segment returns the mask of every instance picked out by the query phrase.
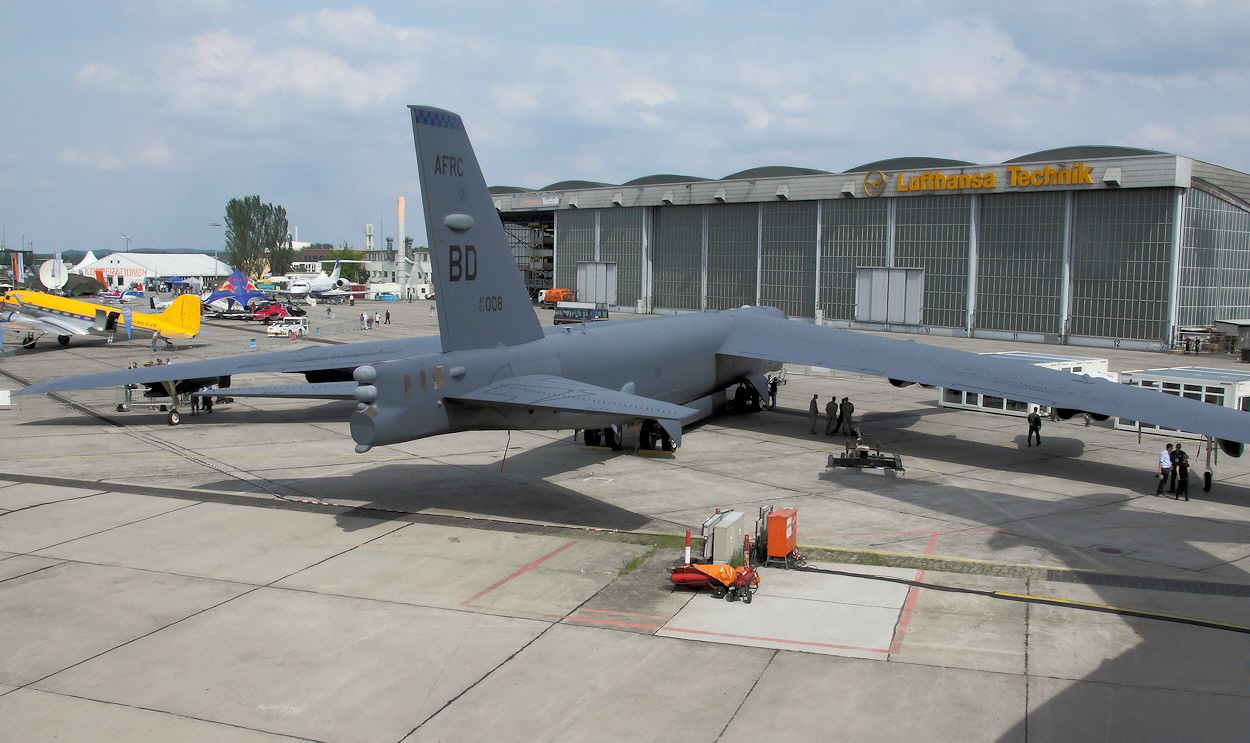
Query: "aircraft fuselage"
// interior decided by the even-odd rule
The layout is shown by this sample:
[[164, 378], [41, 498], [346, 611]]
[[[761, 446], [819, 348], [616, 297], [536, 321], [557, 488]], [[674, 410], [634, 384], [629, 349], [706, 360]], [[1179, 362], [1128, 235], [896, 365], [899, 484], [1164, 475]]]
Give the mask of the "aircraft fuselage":
[[[358, 445], [372, 446], [394, 443], [461, 430], [504, 429], [550, 430], [603, 428], [623, 422], [621, 415], [545, 410], [541, 406], [504, 408], [451, 399], [497, 381], [527, 375], [548, 374], [675, 404], [693, 403], [743, 380], [748, 373], [762, 374], [780, 368], [778, 363], [717, 355], [718, 350], [732, 327], [736, 311], [647, 320], [601, 323], [553, 329], [541, 339], [513, 346], [429, 354], [374, 365], [376, 398], [364, 401], [351, 420], [352, 435]], [[766, 308], [745, 311], [770, 312]]]

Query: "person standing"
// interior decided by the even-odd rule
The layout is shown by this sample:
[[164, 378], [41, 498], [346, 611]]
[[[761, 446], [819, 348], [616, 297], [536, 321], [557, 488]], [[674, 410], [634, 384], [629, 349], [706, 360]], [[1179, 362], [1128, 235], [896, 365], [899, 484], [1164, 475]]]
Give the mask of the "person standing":
[[1169, 442], [1159, 454], [1159, 469], [1158, 473], [1160, 478], [1156, 492], [1156, 495], [1162, 495], [1165, 486], [1168, 482], [1170, 478], [1172, 467], [1172, 453], [1173, 445]]
[[1028, 425], [1028, 446], [1032, 446], [1035, 436], [1039, 447], [1040, 441], [1041, 418], [1037, 407], [1033, 407], [1027, 417]]
[[778, 377], [775, 375], [770, 378], [768, 387], [769, 393], [770, 409], [775, 411], [777, 402], [777, 394], [779, 382], [778, 381]]
[[1189, 501], [1188, 490], [1188, 486], [1190, 470], [1188, 455], [1182, 449], [1181, 444], [1178, 443], [1173, 450], [1173, 454], [1176, 462], [1173, 469], [1176, 480], [1176, 486], [1174, 499], [1180, 500], [1183, 494], [1185, 501]]
[[813, 395], [809, 404], [810, 425], [810, 434], [816, 434], [817, 432], [816, 427], [819, 415], [818, 395], [814, 394]]
[[374, 329], [378, 329], [382, 323], [382, 318], [380, 313], [376, 309], [373, 318], [373, 325]]
[[384, 325], [385, 324], [391, 324], [391, 314], [389, 310], [389, 308], [385, 313]]
[[838, 410], [836, 394], [829, 399], [825, 406], [826, 421], [825, 432], [826, 436], [832, 436], [836, 430], [835, 424], [841, 424], [841, 419], [837, 416]]
[[853, 427], [853, 421], [854, 405], [849, 401], [849, 397], [844, 396], [840, 405], [838, 421], [838, 427], [835, 432], [840, 431], [842, 426], [845, 426], [847, 436], [851, 435], [855, 429]]
[[1178, 466], [1180, 457], [1183, 453], [1181, 444], [1178, 442], [1173, 448], [1171, 455], [1172, 467], [1168, 485], [1168, 494], [1175, 494], [1177, 489]]

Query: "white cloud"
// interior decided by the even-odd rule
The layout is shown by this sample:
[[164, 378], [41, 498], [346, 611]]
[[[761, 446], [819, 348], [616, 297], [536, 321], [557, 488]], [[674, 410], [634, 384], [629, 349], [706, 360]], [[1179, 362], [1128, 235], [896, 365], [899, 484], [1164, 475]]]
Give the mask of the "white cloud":
[[68, 166], [99, 170], [114, 170], [120, 168], [125, 164], [123, 159], [111, 153], [105, 148], [90, 152], [65, 147], [58, 155], [58, 161]]

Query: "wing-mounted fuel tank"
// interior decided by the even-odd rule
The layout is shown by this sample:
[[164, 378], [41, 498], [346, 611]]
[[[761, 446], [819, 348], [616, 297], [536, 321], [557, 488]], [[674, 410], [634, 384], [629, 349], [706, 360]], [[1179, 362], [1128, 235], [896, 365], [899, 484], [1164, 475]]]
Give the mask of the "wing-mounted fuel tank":
[[1217, 439], [1220, 449], [1229, 456], [1234, 457], [1240, 457], [1244, 451], [1244, 443], [1222, 439]]
[[349, 427], [358, 453], [366, 452], [373, 446], [391, 444], [448, 432], [450, 427], [441, 391], [445, 381], [443, 367], [428, 368], [418, 361], [402, 360], [362, 366], [355, 369], [353, 377], [357, 384], [354, 394], [358, 406], [350, 418]]

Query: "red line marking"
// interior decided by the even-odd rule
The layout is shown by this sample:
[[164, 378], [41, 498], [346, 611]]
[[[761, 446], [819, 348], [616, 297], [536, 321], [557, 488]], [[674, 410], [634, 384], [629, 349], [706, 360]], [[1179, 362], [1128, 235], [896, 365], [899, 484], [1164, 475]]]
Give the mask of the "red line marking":
[[[918, 587], [912, 586], [909, 590], [902, 609], [897, 627], [888, 652], [892, 655], [900, 651], [903, 639], [909, 627], [910, 620], [914, 612], [914, 608], [919, 592]], [[940, 533], [935, 531], [932, 534], [924, 552], [925, 555], [932, 554], [936, 546]], [[925, 570], [918, 570], [913, 580], [918, 582], [924, 580]]]
[[742, 635], [673, 627], [664, 627], [667, 631], [738, 639], [751, 640], [776, 643], [861, 651], [879, 653], [887, 653], [891, 651], [885, 649], [871, 648], [810, 641], [793, 640], [769, 637]]
[[468, 599], [467, 599], [460, 604], [464, 606], [471, 604], [488, 593], [496, 589], [576, 544], [577, 540], [573, 540], [547, 554], [483, 589]]

